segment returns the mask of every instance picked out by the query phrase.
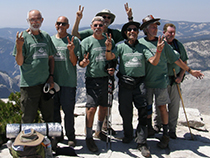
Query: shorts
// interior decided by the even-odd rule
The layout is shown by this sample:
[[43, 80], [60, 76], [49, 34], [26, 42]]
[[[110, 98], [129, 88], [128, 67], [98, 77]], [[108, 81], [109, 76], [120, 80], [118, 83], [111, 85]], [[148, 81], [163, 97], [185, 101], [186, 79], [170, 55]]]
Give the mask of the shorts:
[[87, 77], [85, 82], [86, 84], [86, 94], [87, 98], [86, 107], [95, 107], [99, 106], [99, 105], [104, 107], [108, 107], [108, 77], [104, 77], [94, 78]]
[[169, 94], [168, 93], [167, 88], [147, 88], [147, 99], [148, 105], [152, 105], [153, 101], [153, 95], [155, 95], [155, 104], [158, 106], [163, 105], [171, 103], [170, 102]]

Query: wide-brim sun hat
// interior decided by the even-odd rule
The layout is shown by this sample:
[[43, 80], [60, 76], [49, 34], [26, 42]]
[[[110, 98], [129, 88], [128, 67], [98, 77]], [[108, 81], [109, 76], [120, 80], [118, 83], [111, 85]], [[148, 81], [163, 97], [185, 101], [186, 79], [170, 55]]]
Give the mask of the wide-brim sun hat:
[[124, 39], [127, 39], [127, 34], [126, 36], [125, 31], [127, 31], [128, 26], [133, 25], [135, 25], [137, 28], [138, 30], [140, 26], [140, 23], [138, 22], [132, 21], [130, 22], [126, 22], [128, 23], [124, 24], [121, 30], [121, 33]]
[[155, 24], [160, 25], [160, 21], [159, 23], [160, 18], [155, 18], [151, 15], [149, 15], [145, 17], [142, 21], [143, 22], [140, 28], [140, 30], [144, 30], [142, 29], [146, 27], [150, 24], [157, 23]]
[[112, 24], [114, 22], [115, 16], [112, 12], [111, 14], [111, 11], [107, 9], [103, 9], [102, 11], [96, 14], [96, 16], [101, 16], [105, 14], [107, 14], [111, 17], [111, 21], [110, 24]]
[[13, 145], [16, 146], [20, 145], [23, 146], [36, 146], [40, 144], [43, 140], [44, 139], [44, 135], [42, 135], [42, 134], [38, 132], [33, 129], [24, 129], [26, 130], [22, 130], [18, 135], [15, 140]]

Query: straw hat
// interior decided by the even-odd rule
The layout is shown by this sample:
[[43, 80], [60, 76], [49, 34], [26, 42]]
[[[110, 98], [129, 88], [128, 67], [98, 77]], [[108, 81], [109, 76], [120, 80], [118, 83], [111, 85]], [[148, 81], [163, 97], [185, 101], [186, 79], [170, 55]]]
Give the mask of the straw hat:
[[42, 133], [37, 132], [33, 129], [28, 129], [21, 131], [16, 138], [13, 145], [15, 146], [19, 145], [28, 146], [36, 146], [40, 144], [43, 140], [44, 139], [44, 135], [40, 134]]
[[115, 16], [112, 12], [111, 14], [111, 11], [107, 9], [103, 9], [102, 11], [96, 14], [96, 16], [102, 16], [103, 14], [107, 14], [111, 17], [111, 21], [110, 24], [112, 24], [115, 18]]
[[140, 30], [144, 30], [142, 29], [144, 28], [150, 24], [155, 23], [158, 25], [160, 25], [160, 21], [159, 23], [160, 18], [155, 18], [151, 15], [149, 15], [143, 19], [142, 22], [143, 22], [140, 28]]

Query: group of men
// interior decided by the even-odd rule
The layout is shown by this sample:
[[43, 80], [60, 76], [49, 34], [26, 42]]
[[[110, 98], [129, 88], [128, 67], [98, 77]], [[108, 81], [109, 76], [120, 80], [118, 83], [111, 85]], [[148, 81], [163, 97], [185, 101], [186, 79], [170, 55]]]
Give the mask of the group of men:
[[[113, 77], [118, 61], [119, 69], [117, 75], [119, 79], [119, 92], [118, 96], [119, 106], [119, 111], [123, 121], [124, 138], [122, 140], [123, 143], [129, 143], [135, 138], [138, 148], [145, 157], [150, 156], [150, 152], [146, 141], [148, 136], [154, 134], [151, 117], [152, 113], [153, 95], [155, 96], [155, 104], [160, 113], [156, 116], [161, 118], [161, 122], [156, 122], [157, 128], [163, 127], [163, 135], [158, 145], [161, 148], [167, 148], [169, 141], [169, 136], [176, 138], [176, 127], [179, 105], [179, 99], [177, 90], [173, 83], [181, 84], [185, 71], [198, 78], [202, 78], [203, 74], [199, 71], [190, 69], [185, 63], [188, 58], [185, 50], [182, 44], [178, 41], [174, 42], [175, 30], [175, 26], [171, 24], [164, 25], [164, 36], [157, 38], [158, 25], [160, 25], [159, 20], [150, 15], [144, 18], [141, 23], [133, 21], [132, 10], [126, 2], [125, 7], [129, 22], [123, 25], [121, 31], [108, 28], [114, 21], [116, 15], [105, 9], [95, 15], [91, 22], [91, 29], [78, 32], [79, 24], [83, 14], [84, 7], [79, 6], [75, 23], [72, 29], [72, 34], [66, 33], [70, 25], [67, 17], [63, 16], [58, 17], [55, 26], [57, 33], [51, 37], [45, 32], [40, 30], [43, 18], [39, 10], [32, 10], [28, 12], [27, 19], [30, 28], [16, 35], [16, 43], [13, 54], [17, 63], [20, 67], [21, 77], [20, 83], [21, 101], [21, 107], [23, 112], [22, 123], [33, 123], [39, 108], [45, 122], [61, 122], [60, 107], [64, 112], [64, 124], [69, 146], [75, 146], [76, 142], [74, 124], [74, 114], [77, 78], [76, 64], [86, 69], [85, 78], [87, 102], [86, 103], [86, 144], [89, 150], [93, 152], [97, 152], [98, 148], [94, 141], [93, 136], [107, 142], [107, 136], [103, 129], [105, 125], [104, 120], [107, 116], [108, 104], [108, 78]], [[43, 92], [43, 87], [45, 83], [49, 83], [51, 90], [57, 83], [60, 87], [60, 91], [56, 92], [55, 97], [46, 99]], [[133, 113], [133, 103], [138, 111], [138, 123], [134, 136], [132, 123]], [[99, 106], [97, 126], [94, 136], [92, 127], [97, 108]], [[139, 29], [144, 31], [146, 36], [138, 40]], [[173, 79], [173, 68], [175, 68], [178, 77]], [[63, 135], [59, 138], [55, 138], [59, 141], [63, 141]], [[124, 43], [116, 44], [124, 39]], [[169, 110], [167, 112], [166, 104]]]

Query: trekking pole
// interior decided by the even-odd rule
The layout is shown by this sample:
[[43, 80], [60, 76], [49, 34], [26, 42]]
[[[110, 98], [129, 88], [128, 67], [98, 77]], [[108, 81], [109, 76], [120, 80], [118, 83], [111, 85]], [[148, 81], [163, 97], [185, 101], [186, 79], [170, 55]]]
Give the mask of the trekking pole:
[[111, 136], [112, 138], [111, 122], [111, 115], [110, 112], [111, 114], [112, 99], [113, 101], [112, 96], [113, 96], [112, 93], [113, 92], [112, 89], [112, 82], [111, 77], [109, 74], [108, 81], [108, 109], [106, 122], [107, 124], [107, 134], [106, 145], [106, 149], [108, 149], [108, 146], [110, 150], [111, 148], [111, 138], [112, 140]]
[[[189, 129], [191, 135], [191, 139], [194, 140], [190, 127], [189, 123], [185, 109], [183, 99], [181, 93], [180, 88], [178, 83], [176, 83], [179, 94], [182, 104], [183, 109], [187, 123], [187, 125]], [[175, 78], [177, 77], [175, 69], [173, 67], [173, 70]]]

